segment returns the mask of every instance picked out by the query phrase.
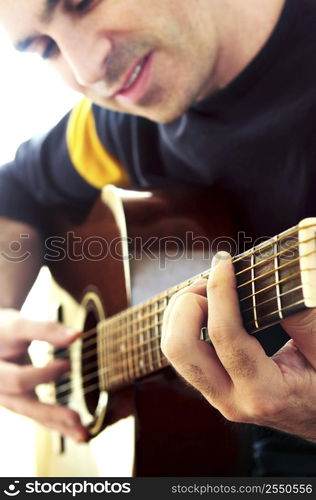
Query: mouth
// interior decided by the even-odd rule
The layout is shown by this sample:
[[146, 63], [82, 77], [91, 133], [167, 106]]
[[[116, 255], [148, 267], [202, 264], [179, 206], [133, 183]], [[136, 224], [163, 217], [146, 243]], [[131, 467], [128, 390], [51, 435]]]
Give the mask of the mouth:
[[137, 61], [129, 71], [125, 79], [123, 86], [115, 93], [115, 97], [119, 100], [129, 101], [131, 103], [135, 103], [140, 100], [145, 93], [148, 87], [150, 78], [150, 71], [152, 64], [152, 58], [153, 54], [151, 52], [141, 59]]

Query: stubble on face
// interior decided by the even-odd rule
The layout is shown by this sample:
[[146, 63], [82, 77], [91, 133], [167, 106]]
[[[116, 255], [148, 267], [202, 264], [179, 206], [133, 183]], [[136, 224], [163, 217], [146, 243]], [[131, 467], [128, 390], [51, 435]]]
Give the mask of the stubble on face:
[[[78, 82], [68, 58], [62, 53], [51, 62], [62, 75], [68, 84], [88, 97], [101, 106], [118, 111], [142, 116], [154, 121], [163, 122], [172, 121], [183, 113], [197, 97], [205, 85], [205, 80], [209, 78], [213, 47], [207, 39], [212, 31], [208, 24], [204, 21], [206, 0], [159, 0], [108, 0], [104, 2], [97, 2], [95, 7], [87, 15], [88, 22], [84, 20], [85, 28], [82, 32], [84, 43], [93, 50], [93, 40], [98, 40], [102, 36], [111, 36], [111, 50], [104, 61], [104, 76], [94, 83], [83, 85]], [[121, 89], [128, 73], [137, 62], [149, 54], [153, 56], [152, 72], [147, 90], [136, 102], [128, 102], [123, 105], [116, 97], [117, 91]], [[80, 39], [81, 22], [71, 23], [61, 11], [53, 24], [49, 26], [48, 35], [52, 40], [57, 32], [60, 40], [60, 22], [67, 24], [66, 36], [71, 36], [72, 30], [77, 30], [76, 38]], [[21, 23], [21, 11], [25, 14], [37, 5], [43, 4], [44, 0], [12, 0], [15, 7], [19, 7], [19, 18], [15, 18], [14, 23]], [[23, 28], [23, 33], [34, 31], [33, 21]], [[204, 8], [199, 12], [196, 6], [204, 4]], [[46, 26], [39, 29], [45, 34]], [[200, 26], [203, 20], [204, 29]]]

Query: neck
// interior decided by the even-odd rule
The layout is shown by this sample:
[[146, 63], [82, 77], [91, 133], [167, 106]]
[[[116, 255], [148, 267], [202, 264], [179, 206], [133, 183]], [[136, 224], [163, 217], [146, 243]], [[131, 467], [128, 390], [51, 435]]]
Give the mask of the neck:
[[271, 35], [279, 19], [284, 6], [285, 0], [214, 0], [214, 10], [215, 20], [218, 27], [218, 52], [217, 61], [214, 68], [212, 80], [213, 91], [224, 87], [230, 83], [241, 72], [242, 72], [263, 47]]
[[[245, 328], [250, 334], [280, 321], [288, 316], [308, 307], [316, 307], [316, 296], [313, 285], [315, 281], [316, 271], [314, 259], [315, 251], [315, 231], [316, 219], [306, 219], [297, 226], [233, 258], [236, 275], [240, 308]], [[145, 302], [126, 310], [99, 323], [98, 328], [98, 356], [100, 364], [100, 377], [102, 389], [107, 390], [131, 383], [137, 379], [147, 375], [167, 366], [168, 362], [160, 350], [161, 329], [164, 312], [170, 299], [175, 293], [201, 278], [207, 278], [209, 271], [205, 272], [173, 287]]]

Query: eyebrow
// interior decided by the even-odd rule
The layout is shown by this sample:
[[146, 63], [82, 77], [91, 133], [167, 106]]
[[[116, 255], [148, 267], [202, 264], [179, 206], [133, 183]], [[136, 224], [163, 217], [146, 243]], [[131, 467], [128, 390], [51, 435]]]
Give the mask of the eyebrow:
[[[53, 16], [56, 9], [61, 2], [61, 0], [45, 0], [45, 5], [43, 11], [40, 15], [40, 19], [42, 22], [49, 23], [51, 20]], [[33, 43], [35, 36], [37, 35], [33, 36], [32, 35], [20, 40], [14, 44], [15, 49], [21, 52], [27, 51], [28, 47]]]

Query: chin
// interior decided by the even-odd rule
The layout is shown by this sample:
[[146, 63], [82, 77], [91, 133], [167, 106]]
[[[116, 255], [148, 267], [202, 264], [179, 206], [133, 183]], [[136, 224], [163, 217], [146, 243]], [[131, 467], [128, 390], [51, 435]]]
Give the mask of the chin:
[[192, 103], [191, 99], [184, 99], [180, 100], [176, 98], [179, 96], [170, 96], [166, 99], [161, 90], [158, 92], [157, 87], [155, 91], [147, 95], [145, 99], [137, 105], [130, 108], [123, 108], [113, 102], [91, 97], [90, 97], [94, 103], [106, 109], [126, 114], [142, 117], [157, 123], [166, 124], [174, 121], [186, 112]]

